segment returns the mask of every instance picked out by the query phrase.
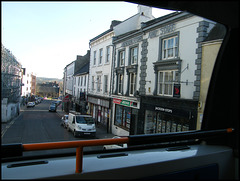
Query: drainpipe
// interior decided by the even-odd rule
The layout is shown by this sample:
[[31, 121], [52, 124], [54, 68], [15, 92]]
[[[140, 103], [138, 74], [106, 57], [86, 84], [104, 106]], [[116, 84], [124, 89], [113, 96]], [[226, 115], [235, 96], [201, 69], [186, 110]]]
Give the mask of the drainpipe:
[[[110, 98], [113, 92], [113, 79], [114, 81], [113, 76], [113, 72], [114, 72], [113, 70], [115, 66], [115, 55], [114, 57], [115, 49], [115, 45], [113, 45], [115, 44], [109, 45], [113, 47], [112, 54], [112, 61], [110, 75], [111, 75], [110, 78], [110, 85], [109, 94]], [[113, 109], [112, 104], [110, 104], [111, 110], [111, 114], [109, 116], [109, 132], [112, 133], [112, 121], [113, 123], [112, 119], [113, 113]]]

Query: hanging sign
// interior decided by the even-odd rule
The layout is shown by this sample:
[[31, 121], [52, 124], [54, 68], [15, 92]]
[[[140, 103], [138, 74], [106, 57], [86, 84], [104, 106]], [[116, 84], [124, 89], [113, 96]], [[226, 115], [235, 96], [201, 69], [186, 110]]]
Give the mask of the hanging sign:
[[177, 97], [180, 98], [180, 88], [181, 90], [180, 84], [174, 84], [174, 91], [173, 89], [174, 93], [173, 91], [173, 97]]

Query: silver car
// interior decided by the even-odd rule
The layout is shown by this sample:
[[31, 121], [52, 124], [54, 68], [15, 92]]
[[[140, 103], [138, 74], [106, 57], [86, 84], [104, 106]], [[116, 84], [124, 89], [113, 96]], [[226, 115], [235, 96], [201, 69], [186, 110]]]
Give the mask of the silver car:
[[61, 120], [62, 120], [61, 123], [61, 125], [65, 128], [67, 128], [68, 122], [68, 115], [64, 115]]

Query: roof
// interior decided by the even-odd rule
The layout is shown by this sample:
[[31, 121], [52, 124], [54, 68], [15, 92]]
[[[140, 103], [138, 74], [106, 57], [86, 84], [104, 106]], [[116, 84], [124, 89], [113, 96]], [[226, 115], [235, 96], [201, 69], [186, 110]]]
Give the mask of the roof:
[[112, 31], [113, 31], [113, 27], [121, 23], [121, 21], [115, 20], [113, 20], [111, 24], [110, 29], [109, 29], [102, 33], [90, 40], [90, 42], [91, 42], [99, 38]]
[[162, 16], [158, 18], [156, 18], [152, 20], [148, 21], [144, 23], [142, 23], [144, 27], [147, 26], [149, 26], [156, 23], [164, 20], [172, 17], [182, 13], [183, 12], [175, 12], [168, 14], [164, 16]]
[[75, 74], [81, 70], [86, 64], [89, 64], [90, 60], [90, 51], [88, 50], [86, 55], [82, 56], [77, 56], [77, 60], [75, 62], [75, 67], [74, 74]]
[[83, 74], [89, 73], [89, 62], [87, 62], [81, 69], [76, 72], [73, 76], [77, 76]]
[[225, 29], [224, 25], [222, 25], [218, 23], [211, 29], [211, 30], [206, 38], [205, 38], [203, 42], [211, 41], [214, 40], [223, 39], [226, 33], [226, 27]]

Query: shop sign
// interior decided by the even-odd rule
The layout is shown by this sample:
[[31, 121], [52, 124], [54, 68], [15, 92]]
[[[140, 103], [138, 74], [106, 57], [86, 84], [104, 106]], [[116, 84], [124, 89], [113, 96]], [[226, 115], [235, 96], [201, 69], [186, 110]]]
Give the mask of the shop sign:
[[160, 111], [170, 113], [174, 112], [172, 110], [172, 109], [165, 108], [159, 107], [155, 107], [155, 111]]
[[133, 106], [133, 102], [125, 100], [117, 99], [113, 99], [113, 103], [122, 105], [127, 106]]

